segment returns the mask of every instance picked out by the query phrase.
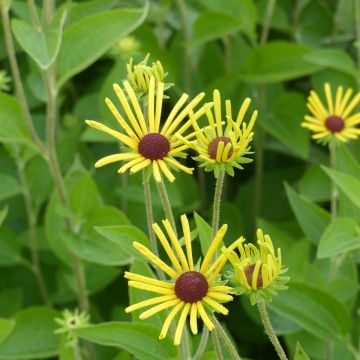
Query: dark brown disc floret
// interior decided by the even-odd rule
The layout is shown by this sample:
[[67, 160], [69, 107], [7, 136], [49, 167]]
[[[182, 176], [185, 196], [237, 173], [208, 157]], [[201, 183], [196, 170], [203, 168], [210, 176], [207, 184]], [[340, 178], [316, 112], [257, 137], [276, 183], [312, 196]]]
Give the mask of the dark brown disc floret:
[[208, 283], [206, 278], [201, 273], [194, 271], [189, 271], [184, 273], [176, 280], [175, 287], [175, 292], [177, 297], [186, 303], [195, 303], [199, 301], [206, 296], [208, 289]]
[[344, 121], [341, 117], [334, 115], [333, 116], [329, 116], [325, 121], [325, 125], [328, 130], [333, 133], [335, 133], [339, 132], [344, 129], [345, 125]]
[[[247, 266], [244, 270], [246, 278], [247, 281], [250, 287], [252, 287], [252, 281], [255, 268], [255, 264], [254, 264]], [[263, 287], [263, 283], [261, 269], [261, 265], [258, 274], [256, 288], [259, 289]]]
[[161, 134], [157, 133], [150, 133], [141, 138], [139, 143], [138, 148], [139, 153], [147, 159], [154, 160], [158, 160], [162, 159], [167, 155], [170, 150], [170, 144], [167, 138]]
[[[214, 138], [209, 145], [208, 149], [208, 153], [211, 159], [216, 160], [216, 157], [218, 149], [219, 143], [222, 142], [224, 143], [224, 147], [229, 143], [231, 143], [231, 141], [229, 137], [223, 136], [219, 136], [221, 137]], [[228, 159], [232, 156], [233, 152], [233, 151], [232, 147], [231, 147], [228, 154]]]

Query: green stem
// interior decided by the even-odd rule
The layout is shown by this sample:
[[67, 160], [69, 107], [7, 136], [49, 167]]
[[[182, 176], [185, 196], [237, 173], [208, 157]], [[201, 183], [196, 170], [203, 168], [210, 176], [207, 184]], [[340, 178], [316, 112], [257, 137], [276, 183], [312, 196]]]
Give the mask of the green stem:
[[25, 164], [21, 159], [18, 153], [18, 149], [15, 149], [15, 160], [17, 168], [18, 175], [24, 199], [25, 204], [25, 208], [29, 230], [30, 240], [30, 245], [31, 259], [32, 265], [31, 267], [35, 277], [40, 294], [43, 300], [46, 305], [51, 305], [48, 292], [41, 268], [38, 251], [37, 235], [37, 231], [36, 227], [37, 219], [36, 213], [31, 194], [25, 175]]
[[214, 237], [218, 231], [219, 227], [220, 216], [221, 198], [224, 182], [225, 175], [225, 171], [221, 170], [218, 175], [216, 182], [215, 192], [214, 197], [213, 209], [212, 228], [212, 236]]
[[176, 235], [177, 235], [176, 225], [175, 222], [172, 210], [171, 205], [166, 189], [165, 185], [163, 181], [162, 181], [158, 183], [157, 184], [162, 203], [165, 215], [165, 217], [169, 220], [172, 227]]
[[352, 354], [354, 359], [356, 360], [360, 360], [360, 352], [354, 347], [350, 341], [346, 343], [347, 347]]
[[40, 154], [46, 158], [47, 154], [46, 148], [38, 136], [36, 131], [34, 127], [31, 115], [26, 98], [24, 88], [22, 81], [16, 57], [15, 49], [13, 40], [11, 30], [9, 15], [8, 10], [4, 8], [4, 6], [0, 5], [0, 11], [2, 20], [5, 42], [11, 70], [11, 73], [14, 81], [16, 93], [23, 111], [24, 115], [25, 123], [38, 150]]
[[77, 341], [75, 345], [73, 345], [72, 350], [73, 350], [74, 360], [82, 360], [82, 358], [80, 348], [78, 343]]
[[[332, 179], [331, 186], [331, 214], [332, 220], [335, 220], [337, 216], [338, 208], [337, 210], [338, 192], [337, 187], [334, 181]], [[335, 142], [331, 142], [329, 147], [330, 153], [330, 165], [332, 169], [336, 170], [336, 144]]]
[[[356, 35], [358, 42], [360, 39], [360, 0], [354, 0], [355, 2], [355, 10], [356, 28]], [[360, 48], [358, 45], [357, 50], [357, 60], [358, 68], [360, 71]], [[359, 85], [360, 87], [360, 75], [358, 78]]]
[[262, 45], [266, 43], [267, 42], [270, 26], [271, 20], [276, 3], [276, 0], [268, 0], [267, 4], [267, 8], [265, 14], [264, 20], [263, 27], [260, 39], [260, 45]]
[[266, 332], [278, 355], [281, 360], [288, 360], [288, 359], [271, 325], [269, 317], [266, 309], [266, 305], [264, 301], [262, 300], [257, 303], [258, 307], [263, 324]]
[[197, 350], [193, 358], [193, 360], [199, 360], [202, 356], [206, 348], [208, 340], [209, 330], [205, 327], [204, 326], [202, 333], [201, 339]]
[[28, 5], [30, 13], [34, 25], [39, 31], [41, 28], [40, 21], [38, 15], [37, 8], [34, 0], [28, 0]]
[[232, 53], [231, 40], [230, 36], [227, 36], [223, 38], [224, 47], [225, 63], [226, 69], [226, 73], [227, 75], [231, 74], [232, 66]]
[[212, 333], [212, 338], [214, 346], [214, 349], [218, 360], [222, 360], [224, 359], [223, 357], [221, 348], [217, 331], [215, 329]]
[[237, 360], [241, 360], [241, 358], [238, 353], [233, 343], [228, 336], [217, 319], [213, 314], [212, 316], [212, 320], [215, 325], [215, 330], [222, 339], [224, 344], [228, 351], [232, 359]]

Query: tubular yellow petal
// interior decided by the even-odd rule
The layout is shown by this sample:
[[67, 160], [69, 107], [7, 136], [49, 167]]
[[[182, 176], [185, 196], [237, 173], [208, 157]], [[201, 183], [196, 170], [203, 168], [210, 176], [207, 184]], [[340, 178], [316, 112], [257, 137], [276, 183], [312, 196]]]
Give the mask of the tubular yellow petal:
[[172, 295], [174, 294], [174, 290], [156, 286], [140, 282], [134, 281], [129, 281], [128, 284], [129, 287], [131, 287], [143, 290], [160, 294], [168, 295]]
[[209, 287], [215, 280], [216, 280], [219, 274], [226, 263], [227, 261], [228, 260], [224, 257], [212, 275], [208, 280]]
[[109, 98], [105, 98], [105, 102], [115, 118], [123, 129], [124, 129], [131, 138], [139, 140], [139, 136], [134, 133], [134, 132], [125, 121], [118, 111], [114, 104], [113, 103]]
[[226, 144], [222, 141], [220, 141], [217, 146], [216, 159], [217, 162], [220, 163], [222, 162], [222, 156], [225, 145]]
[[158, 163], [155, 159], [152, 163], [153, 167], [153, 174], [156, 181], [157, 182], [162, 182], [162, 178], [160, 172]]
[[195, 335], [198, 333], [197, 320], [197, 307], [196, 303], [192, 303], [191, 305], [190, 318], [190, 327], [193, 334]]
[[213, 105], [212, 103], [206, 103], [204, 106], [205, 111], [210, 127], [212, 136], [213, 136], [214, 139], [215, 137], [216, 139], [217, 135], [215, 124], [215, 120], [213, 115], [211, 109]]
[[130, 306], [125, 309], [125, 312], [128, 313], [148, 306], [153, 305], [171, 300], [176, 299], [176, 295], [163, 295], [165, 296], [161, 296], [153, 298], [146, 300], [140, 302]]
[[229, 311], [224, 306], [213, 300], [207, 296], [205, 296], [202, 300], [213, 308], [218, 312], [224, 315], [228, 315]]
[[231, 119], [232, 119], [232, 115], [231, 102], [228, 98], [225, 102], [225, 111], [226, 117], [230, 118]]
[[148, 318], [161, 311], [168, 308], [173, 306], [176, 305], [181, 302], [181, 300], [177, 298], [176, 299], [170, 300], [166, 302], [160, 304], [144, 312], [139, 315], [139, 319], [143, 320]]
[[155, 265], [157, 266], [172, 278], [176, 280], [178, 278], [178, 274], [171, 268], [166, 264], [147, 248], [143, 245], [137, 242], [133, 242], [133, 247], [136, 249], [148, 259]]
[[205, 93], [200, 93], [191, 101], [189, 103], [176, 117], [166, 131], [165, 133], [163, 128], [162, 133], [166, 136], [170, 136], [176, 129], [183, 120], [189, 113], [202, 99], [205, 95]]
[[250, 98], [246, 98], [243, 102], [239, 110], [238, 115], [236, 121], [236, 125], [239, 127], [241, 124], [244, 118], [245, 114], [248, 109], [251, 102], [251, 100]]
[[124, 275], [125, 278], [127, 279], [145, 283], [156, 286], [170, 289], [174, 289], [174, 284], [173, 284], [163, 281], [155, 279], [141, 275], [129, 272], [126, 271]]
[[343, 118], [346, 118], [353, 110], [359, 103], [360, 101], [360, 93], [358, 93], [350, 103], [344, 110], [344, 111], [342, 115]]
[[165, 235], [159, 226], [156, 223], [152, 225], [154, 231], [161, 243], [164, 249], [172, 263], [178, 273], [182, 273], [182, 269], [176, 257], [167, 240]]
[[170, 164], [174, 167], [179, 169], [191, 175], [193, 172], [194, 168], [189, 168], [181, 164], [177, 161], [168, 157], [166, 157], [165, 156], [164, 161], [169, 163]]
[[164, 226], [176, 252], [179, 258], [182, 265], [184, 271], [190, 271], [189, 266], [186, 257], [178, 240], [172, 227], [171, 226], [170, 221], [167, 219], [162, 221], [163, 225]]
[[150, 78], [148, 97], [148, 120], [150, 134], [155, 132], [155, 108], [154, 110], [155, 103], [154, 105], [155, 99], [155, 79], [152, 75]]
[[155, 120], [155, 130], [154, 132], [158, 133], [160, 130], [160, 125], [162, 109], [163, 100], [164, 84], [165, 83], [161, 82], [158, 85], [157, 90], [156, 101]]
[[106, 126], [98, 122], [90, 120], [86, 120], [85, 122], [90, 126], [98, 130], [108, 134], [112, 136], [131, 148], [135, 150], [137, 150], [137, 145], [138, 145], [137, 141], [136, 141], [125, 135]]
[[335, 100], [334, 114], [337, 115], [339, 115], [339, 110], [341, 101], [343, 94], [343, 87], [341, 86], [340, 85], [337, 89]]
[[128, 81], [124, 81], [124, 86], [130, 100], [135, 111], [137, 118], [139, 124], [145, 136], [148, 132], [148, 131], [144, 117], [139, 103], [134, 91]]
[[219, 230], [217, 234], [215, 236], [205, 256], [200, 269], [200, 273], [204, 274], [210, 262], [213, 255], [220, 244], [227, 230], [228, 227], [225, 223]]
[[345, 93], [345, 94], [339, 106], [338, 112], [339, 110], [339, 116], [341, 117], [343, 116], [343, 112], [353, 92], [353, 91], [350, 87]]
[[310, 96], [308, 104], [307, 105], [308, 108], [313, 115], [320, 120], [324, 120], [327, 116], [326, 113], [324, 113], [320, 110], [319, 109], [315, 103], [315, 102]]
[[346, 119], [345, 120], [346, 125], [347, 127], [350, 126], [356, 125], [360, 123], [360, 113], [357, 113], [355, 114], [350, 117]]
[[246, 131], [244, 131], [244, 135], [245, 137], [249, 136], [254, 126], [258, 115], [258, 111], [256, 109], [253, 113], [249, 123], [247, 126]]
[[263, 289], [267, 287], [269, 284], [269, 274], [268, 265], [266, 264], [262, 264], [261, 270], [262, 280], [262, 287]]
[[342, 131], [342, 136], [343, 134], [346, 138], [353, 139], [357, 139], [358, 136], [347, 129]]
[[169, 181], [172, 182], [175, 180], [175, 177], [171, 172], [164, 161], [162, 160], [158, 160], [158, 165], [159, 163], [160, 168]]
[[219, 137], [223, 135], [222, 126], [221, 106], [221, 98], [220, 93], [216, 88], [213, 93], [214, 110], [216, 123], [217, 135]]
[[245, 287], [249, 290], [251, 290], [251, 287], [247, 280], [246, 276], [242, 267], [238, 267], [237, 270], [238, 268], [238, 272], [240, 279], [239, 277], [239, 282]]
[[251, 285], [254, 290], [257, 289], [257, 282], [260, 269], [261, 265], [261, 261], [259, 259], [256, 263], [253, 273], [252, 278], [252, 283]]
[[118, 169], [118, 173], [123, 173], [130, 168], [138, 164], [140, 164], [147, 161], [148, 160], [143, 157], [142, 156], [140, 157], [135, 159], [128, 162]]
[[139, 138], [141, 138], [147, 133], [143, 133], [136, 118], [135, 117], [130, 107], [125, 94], [121, 88], [118, 84], [113, 84], [113, 88], [121, 104], [128, 118], [136, 133], [138, 134]]
[[188, 98], [190, 96], [184, 93], [180, 98], [173, 108], [165, 122], [165, 123], [162, 129], [161, 134], [165, 134], [172, 123], [176, 115], [179, 111], [186, 101]]
[[342, 134], [338, 133], [333, 134], [341, 141], [345, 143], [346, 142], [347, 142], [346, 136], [345, 138]]
[[318, 125], [323, 124], [318, 118], [315, 118], [311, 116], [305, 115], [305, 120], [311, 123]]
[[195, 131], [197, 137], [202, 143], [206, 144], [208, 142], [207, 139], [203, 133], [197, 122], [194, 118], [193, 114], [190, 113], [190, 120]]
[[180, 344], [183, 331], [186, 319], [188, 315], [190, 308], [191, 304], [187, 303], [183, 309], [180, 316], [176, 330], [174, 340], [174, 345], [178, 345]]
[[185, 214], [184, 214], [182, 215], [181, 216], [181, 221], [183, 232], [186, 249], [187, 256], [187, 260], [189, 265], [189, 269], [191, 272], [194, 268], [193, 257], [192, 253], [191, 234], [188, 220]]
[[328, 105], [329, 112], [330, 114], [334, 114], [334, 105], [331, 92], [331, 88], [329, 83], [325, 83], [324, 87], [327, 101]]
[[310, 102], [310, 98], [311, 99], [318, 109], [318, 111], [320, 111], [322, 115], [322, 117], [326, 118], [328, 116], [328, 112], [325, 108], [316, 92], [312, 90], [310, 93], [310, 97], [309, 100]]
[[171, 323], [174, 318], [184, 305], [184, 302], [181, 302], [173, 308], [165, 320], [159, 336], [160, 341], [161, 340], [165, 338], [166, 336]]
[[228, 302], [233, 300], [233, 297], [230, 295], [217, 292], [208, 291], [207, 296], [220, 301], [224, 302]]
[[198, 312], [200, 315], [204, 323], [211, 332], [215, 327], [208, 316], [201, 302], [202, 301], [199, 301], [196, 303]]
[[151, 160], [147, 159], [141, 163], [134, 166], [130, 169], [130, 173], [132, 173], [132, 174], [137, 172], [150, 165], [151, 164]]
[[123, 160], [128, 160], [142, 157], [140, 154], [136, 153], [123, 153], [121, 154], [115, 154], [104, 157], [100, 159], [95, 163], [95, 167], [98, 168], [108, 164]]
[[167, 156], [175, 156], [180, 152], [181, 152], [186, 149], [190, 147], [186, 144], [185, 144], [183, 145], [182, 145], [178, 147], [174, 148], [168, 152]]
[[222, 162], [226, 162], [228, 161], [228, 157], [231, 147], [232, 149], [232, 144], [230, 143], [228, 143], [224, 148], [221, 160]]
[[214, 292], [224, 292], [226, 293], [231, 291], [232, 289], [231, 287], [223, 285], [218, 285], [216, 286], [211, 286], [209, 287], [209, 291]]
[[325, 131], [317, 134], [312, 135], [312, 138], [315, 139], [319, 139], [324, 137], [328, 135], [329, 134], [331, 133], [329, 131]]

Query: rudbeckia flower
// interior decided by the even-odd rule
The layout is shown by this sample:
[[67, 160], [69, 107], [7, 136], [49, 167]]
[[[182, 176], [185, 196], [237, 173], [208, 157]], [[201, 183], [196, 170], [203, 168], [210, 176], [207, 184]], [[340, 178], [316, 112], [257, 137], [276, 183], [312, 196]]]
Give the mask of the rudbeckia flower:
[[[193, 116], [193, 120], [184, 120], [188, 115], [198, 104], [204, 96], [204, 92], [199, 94], [184, 107], [189, 95], [183, 94], [171, 111], [160, 131], [160, 124], [163, 102], [164, 83], [160, 82], [155, 93], [155, 79], [152, 75], [150, 79], [147, 101], [147, 114], [143, 112], [133, 89], [128, 81], [124, 81], [124, 91], [118, 84], [114, 84], [114, 90], [126, 115], [128, 121], [125, 120], [111, 100], [106, 98], [106, 103], [125, 134], [95, 121], [85, 120], [88, 125], [112, 136], [125, 145], [126, 149], [123, 153], [113, 154], [100, 159], [95, 163], [95, 167], [99, 167], [122, 160], [127, 162], [119, 168], [118, 173], [123, 173], [129, 169], [132, 174], [146, 168], [150, 170], [157, 182], [162, 182], [162, 173], [171, 183], [175, 178], [170, 169], [180, 170], [192, 175], [193, 168], [189, 168], [181, 164], [175, 157], [184, 157], [183, 150], [189, 147], [177, 139], [175, 134], [183, 134], [190, 128], [191, 124], [204, 114], [204, 110], [200, 109]], [[186, 139], [190, 138], [195, 135], [192, 133], [185, 136]]]
[[[195, 119], [197, 118], [190, 115], [196, 136], [196, 140], [191, 142], [185, 139], [182, 140], [196, 151], [200, 156], [193, 158], [201, 163], [200, 167], [205, 167], [205, 171], [214, 171], [217, 178], [220, 170], [225, 170], [229, 175], [234, 176], [234, 167], [243, 169], [242, 164], [251, 162], [253, 160], [246, 157], [250, 152], [250, 144], [253, 138], [253, 129], [258, 113], [254, 111], [248, 125], [243, 120], [252, 99], [246, 98], [242, 104], [235, 120], [233, 118], [230, 99], [225, 101], [225, 116], [223, 118], [220, 92], [214, 89], [213, 96], [213, 103], [208, 103], [204, 105], [205, 112], [207, 117], [209, 126], [201, 130]], [[181, 135], [177, 137], [181, 138]]]
[[275, 253], [273, 244], [269, 235], [263, 233], [261, 229], [257, 229], [257, 241], [259, 248], [252, 244], [243, 244], [244, 238], [242, 238], [242, 242], [237, 245], [238, 253], [235, 250], [223, 249], [223, 253], [227, 258], [233, 267], [233, 272], [228, 277], [238, 286], [233, 289], [239, 295], [248, 292], [252, 305], [256, 303], [262, 298], [266, 300], [271, 301], [272, 296], [276, 295], [278, 291], [288, 289], [285, 285], [290, 278], [281, 275], [288, 270], [282, 268], [282, 260], [280, 247]]
[[312, 115], [306, 115], [304, 121], [301, 126], [310, 130], [313, 132], [312, 138], [324, 143], [327, 143], [334, 139], [342, 142], [346, 142], [352, 139], [356, 139], [360, 134], [360, 129], [355, 127], [360, 123], [360, 112], [352, 112], [360, 102], [360, 93], [357, 93], [350, 101], [353, 90], [349, 88], [344, 92], [342, 85], [337, 88], [335, 97], [333, 97], [330, 84], [326, 83], [324, 87], [326, 99], [326, 106], [320, 99], [318, 95], [315, 91], [311, 91], [307, 106]]
[[[156, 223], [152, 226], [173, 266], [168, 265], [142, 244], [134, 242], [133, 246], [155, 266], [159, 268], [168, 276], [169, 280], [160, 280], [128, 272], [125, 273], [125, 278], [129, 279], [129, 286], [158, 294], [160, 295], [125, 308], [127, 313], [150, 306], [153, 306], [140, 314], [140, 319], [146, 319], [157, 313], [166, 309], [172, 309], [168, 313], [160, 334], [159, 339], [165, 338], [168, 332], [171, 323], [178, 313], [180, 314], [177, 325], [174, 340], [174, 345], [179, 345], [187, 317], [190, 316], [190, 327], [194, 335], [198, 333], [197, 320], [199, 316], [210, 331], [214, 330], [214, 325], [209, 316], [214, 311], [227, 315], [228, 311], [221, 303], [230, 301], [234, 298], [229, 294], [232, 288], [218, 281], [219, 274], [228, 259], [222, 254], [215, 260], [212, 259], [227, 230], [227, 225], [223, 225], [215, 236], [201, 264], [196, 266], [193, 259], [190, 230], [187, 217], [182, 214], [181, 219], [185, 245], [185, 252], [181, 246], [168, 219], [163, 221], [167, 236]], [[237, 240], [228, 250], [234, 249], [239, 242]]]

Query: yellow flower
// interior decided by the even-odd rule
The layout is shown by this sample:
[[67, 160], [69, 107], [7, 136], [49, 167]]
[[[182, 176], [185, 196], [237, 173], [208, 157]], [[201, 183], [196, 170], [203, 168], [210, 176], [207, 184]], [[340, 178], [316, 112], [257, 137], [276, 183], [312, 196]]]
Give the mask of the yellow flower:
[[[213, 103], [208, 103], [204, 105], [206, 115], [208, 120], [209, 126], [201, 130], [194, 117], [192, 122], [196, 133], [196, 140], [191, 142], [182, 140], [196, 151], [200, 155], [193, 159], [201, 162], [201, 167], [205, 167], [205, 171], [214, 171], [216, 178], [220, 170], [224, 170], [233, 177], [234, 173], [233, 167], [244, 169], [240, 164], [252, 162], [252, 159], [246, 158], [245, 155], [250, 154], [250, 143], [253, 138], [253, 129], [258, 113], [254, 111], [248, 125], [243, 121], [246, 112], [252, 100], [246, 97], [240, 109], [234, 122], [233, 118], [230, 99], [225, 101], [225, 120], [223, 120], [221, 105], [221, 98], [219, 90], [214, 90], [213, 95]], [[226, 128], [223, 127], [226, 122]]]
[[338, 140], [342, 142], [346, 142], [351, 139], [357, 139], [360, 133], [360, 129], [355, 127], [360, 123], [360, 113], [358, 112], [351, 114], [360, 101], [360, 93], [357, 93], [354, 98], [350, 101], [351, 96], [353, 92], [352, 88], [347, 89], [345, 93], [342, 86], [337, 87], [335, 98], [333, 97], [330, 84], [326, 83], [324, 87], [326, 99], [326, 105], [321, 101], [318, 95], [315, 91], [311, 91], [308, 100], [307, 106], [313, 116], [306, 115], [304, 122], [302, 122], [301, 126], [310, 130], [314, 133], [311, 138], [320, 140], [320, 142], [327, 143], [332, 140]]
[[245, 245], [241, 243], [237, 246], [239, 253], [238, 255], [234, 250], [223, 249], [223, 253], [227, 258], [233, 267], [234, 273], [228, 277], [239, 285], [234, 289], [238, 295], [249, 292], [252, 305], [256, 303], [262, 298], [271, 302], [271, 297], [277, 294], [277, 291], [288, 289], [285, 285], [289, 278], [281, 275], [288, 270], [282, 268], [281, 248], [278, 248], [276, 254], [275, 252], [272, 241], [269, 235], [263, 233], [261, 229], [257, 229], [257, 241], [259, 248], [250, 243]]
[[[124, 92], [118, 84], [114, 84], [114, 90], [120, 102], [128, 120], [126, 121], [110, 99], [106, 98], [106, 103], [121, 127], [126, 134], [114, 130], [96, 121], [86, 120], [87, 124], [114, 137], [126, 146], [127, 152], [110, 155], [100, 159], [96, 162], [95, 167], [100, 167], [118, 161], [124, 160], [128, 162], [119, 168], [118, 173], [123, 173], [129, 169], [132, 174], [146, 168], [153, 174], [156, 181], [161, 182], [163, 173], [171, 183], [175, 178], [170, 169], [180, 170], [192, 175], [193, 169], [183, 165], [175, 158], [184, 156], [182, 151], [188, 147], [175, 138], [175, 134], [182, 134], [191, 127], [191, 120], [183, 121], [203, 97], [205, 93], [200, 93], [181, 110], [188, 98], [188, 94], [183, 94], [171, 111], [160, 132], [160, 124], [163, 102], [164, 83], [160, 82], [155, 94], [155, 78], [151, 76], [149, 86], [147, 114], [144, 114], [132, 87], [128, 81], [124, 81]], [[204, 114], [204, 110], [200, 109], [193, 115], [194, 121]], [[190, 138], [195, 135], [191, 133], [184, 138]]]
[[115, 45], [113, 46], [111, 50], [111, 54], [115, 55], [119, 55], [127, 58], [127, 59], [131, 56], [137, 53], [141, 46], [141, 43], [133, 36], [125, 36], [117, 41]]
[[[133, 65], [133, 61], [132, 57], [127, 65], [127, 69], [128, 79], [131, 85], [135, 92], [141, 97], [147, 94], [149, 90], [150, 80], [152, 76], [155, 78], [155, 89], [157, 89], [159, 83], [164, 82], [164, 78], [167, 76], [160, 61], [158, 60], [151, 65], [153, 66], [148, 66], [147, 64], [150, 54], [147, 54], [144, 60], [139, 63], [140, 64]], [[164, 92], [174, 84], [168, 83], [164, 83]]]
[[[215, 261], [211, 261], [227, 230], [227, 225], [223, 225], [215, 236], [201, 264], [196, 266], [193, 259], [190, 230], [187, 216], [182, 214], [181, 219], [185, 245], [185, 253], [182, 248], [168, 220], [163, 221], [167, 236], [164, 233], [158, 225], [154, 223], [153, 228], [173, 266], [169, 266], [143, 245], [136, 242], [132, 245], [153, 264], [163, 271], [171, 279], [163, 281], [128, 272], [124, 276], [131, 281], [127, 284], [132, 287], [156, 293], [161, 295], [130, 306], [125, 309], [127, 313], [153, 305], [156, 305], [140, 314], [140, 319], [145, 319], [163, 310], [172, 308], [168, 314], [162, 328], [159, 339], [165, 338], [168, 332], [171, 323], [178, 313], [180, 314], [175, 334], [174, 344], [179, 346], [187, 316], [190, 316], [190, 327], [193, 333], [197, 335], [197, 317], [199, 316], [210, 331], [214, 329], [214, 325], [210, 319], [209, 312], [216, 311], [225, 315], [229, 312], [221, 303], [230, 301], [234, 298], [229, 294], [232, 288], [217, 282], [220, 273], [227, 260], [222, 253]], [[240, 242], [235, 242], [229, 250], [233, 249]]]

